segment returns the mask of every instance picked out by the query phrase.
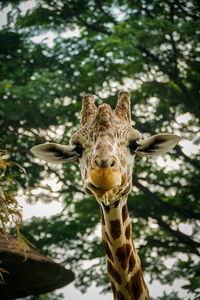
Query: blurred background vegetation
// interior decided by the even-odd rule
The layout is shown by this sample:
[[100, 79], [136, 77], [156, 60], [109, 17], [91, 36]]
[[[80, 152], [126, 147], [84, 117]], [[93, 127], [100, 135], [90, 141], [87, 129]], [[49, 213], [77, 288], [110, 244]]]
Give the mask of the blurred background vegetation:
[[[43, 163], [32, 156], [29, 149], [38, 143], [51, 142], [67, 144], [71, 135], [79, 126], [81, 103], [82, 96], [88, 92], [95, 94], [97, 104], [106, 101], [114, 107], [119, 89], [124, 88], [130, 91], [132, 99], [132, 113], [133, 125], [147, 137], [156, 133], [175, 133], [181, 135], [182, 141], [172, 152], [160, 159], [150, 158], [136, 161], [134, 170], [133, 181], [134, 188], [128, 199], [128, 206], [133, 225], [133, 233], [142, 263], [144, 273], [149, 275], [152, 281], [159, 280], [161, 284], [172, 284], [175, 279], [184, 279], [186, 283], [181, 288], [193, 293], [190, 299], [199, 299], [200, 275], [199, 253], [200, 201], [200, 161], [199, 148], [200, 99], [199, 95], [200, 79], [200, 59], [199, 55], [200, 25], [200, 9], [199, 2], [194, 0], [155, 0], [151, 1], [119, 0], [48, 0], [31, 1], [29, 10], [23, 11], [20, 5], [30, 1], [13, 1], [5, 0], [0, 2], [2, 9], [7, 9], [7, 23], [0, 30], [0, 148], [6, 150], [11, 160], [26, 170], [26, 176], [23, 172], [15, 178], [13, 189], [22, 193], [31, 204], [40, 201], [47, 203], [55, 200], [63, 204], [62, 213], [46, 218], [35, 217], [23, 224], [22, 233], [45, 254], [75, 271], [76, 275], [76, 286], [83, 292], [94, 283], [105, 292], [111, 290], [106, 273], [104, 250], [98, 233], [100, 215], [98, 205], [94, 198], [84, 195], [78, 166], [74, 164], [59, 165]], [[50, 183], [42, 181], [49, 178], [60, 187], [55, 191]], [[179, 299], [175, 293], [158, 299]], [[50, 294], [47, 299], [55, 299]]]

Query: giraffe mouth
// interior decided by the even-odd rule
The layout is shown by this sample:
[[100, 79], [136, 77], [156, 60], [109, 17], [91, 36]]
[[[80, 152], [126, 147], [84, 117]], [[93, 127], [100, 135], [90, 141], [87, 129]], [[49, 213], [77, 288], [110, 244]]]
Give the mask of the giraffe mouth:
[[87, 181], [84, 187], [86, 193], [91, 194], [99, 201], [102, 202], [104, 202], [105, 205], [107, 205], [111, 204], [114, 199], [113, 199], [116, 194], [119, 190], [119, 186], [115, 186], [109, 189], [105, 189], [97, 187], [90, 181]]

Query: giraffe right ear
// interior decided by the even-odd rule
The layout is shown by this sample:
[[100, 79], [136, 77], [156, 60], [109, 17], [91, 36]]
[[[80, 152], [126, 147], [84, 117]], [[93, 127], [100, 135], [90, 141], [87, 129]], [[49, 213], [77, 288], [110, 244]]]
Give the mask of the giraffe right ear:
[[137, 149], [136, 153], [136, 157], [148, 156], [161, 155], [166, 153], [173, 149], [180, 140], [181, 139], [179, 136], [172, 134], [156, 134], [158, 135], [154, 135], [144, 140], [140, 141], [140, 145]]
[[77, 146], [76, 145], [72, 146], [66, 146], [54, 143], [46, 143], [48, 144], [43, 144], [37, 145], [31, 148], [30, 151], [37, 157], [48, 162], [55, 162], [59, 163], [72, 162], [78, 162], [78, 158], [79, 156], [76, 150]]

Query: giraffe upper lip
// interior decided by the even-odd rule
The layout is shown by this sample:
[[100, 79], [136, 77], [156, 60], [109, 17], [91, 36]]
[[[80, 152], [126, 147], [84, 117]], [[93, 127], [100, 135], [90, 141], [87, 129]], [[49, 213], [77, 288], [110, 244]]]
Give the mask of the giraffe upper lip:
[[112, 168], [108, 167], [102, 168], [104, 167], [99, 168], [95, 168], [91, 167], [89, 170], [88, 174], [89, 178], [88, 177], [89, 184], [92, 184], [91, 188], [96, 188], [105, 192], [110, 190], [117, 186], [121, 185], [121, 173], [119, 168], [113, 170]]

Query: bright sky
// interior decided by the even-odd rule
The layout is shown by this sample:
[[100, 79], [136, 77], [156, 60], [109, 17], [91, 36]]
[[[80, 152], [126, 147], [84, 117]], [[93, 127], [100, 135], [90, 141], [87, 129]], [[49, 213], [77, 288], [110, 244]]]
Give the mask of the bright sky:
[[[22, 196], [18, 197], [19, 204], [23, 206], [23, 211], [24, 221], [34, 216], [44, 216], [49, 217], [53, 214], [60, 212], [63, 208], [61, 204], [56, 201], [46, 204], [39, 202], [37, 204], [31, 205], [26, 203]], [[65, 296], [64, 300], [65, 299], [70, 300], [78, 299], [85, 300], [113, 300], [112, 294], [101, 295], [99, 294], [101, 289], [95, 287], [94, 285], [90, 288], [88, 290], [86, 294], [82, 294], [75, 288], [74, 288], [73, 283], [64, 288], [57, 291], [59, 292], [63, 292]], [[153, 284], [149, 284], [150, 294], [152, 297], [161, 296], [165, 290], [167, 294], [168, 293], [173, 290], [180, 291], [179, 296], [183, 299], [187, 300], [189, 297], [184, 290], [179, 289], [185, 282], [176, 279], [172, 287], [168, 286], [161, 286], [156, 280]], [[45, 40], [45, 41], [49, 46], [53, 46], [53, 39], [55, 38], [55, 34], [51, 32], [32, 39], [35, 43], [38, 43]], [[199, 151], [199, 147], [195, 146], [188, 140], [184, 140], [180, 142], [180, 145], [184, 146], [184, 152], [189, 155], [193, 153], [197, 153]], [[0, 12], [0, 27], [6, 23], [6, 13], [11, 9], [9, 7]], [[191, 116], [189, 113], [178, 117], [177, 120], [181, 127], [183, 123], [187, 123]], [[31, 0], [22, 5], [21, 6], [22, 11], [26, 12], [25, 11], [33, 6], [35, 2], [34, 0]], [[65, 37], [73, 36], [79, 34], [78, 30], [73, 32], [68, 31], [61, 36]], [[160, 165], [166, 164], [166, 161], [163, 161], [162, 157], [158, 160]], [[168, 161], [168, 165], [172, 168], [177, 167], [176, 165], [170, 164], [172, 162]], [[174, 260], [168, 260], [165, 264], [171, 265]], [[148, 285], [149, 281], [149, 277], [144, 277]], [[183, 225], [183, 230], [190, 230], [190, 228], [186, 226], [185, 229]], [[177, 127], [177, 132], [179, 129]]]

